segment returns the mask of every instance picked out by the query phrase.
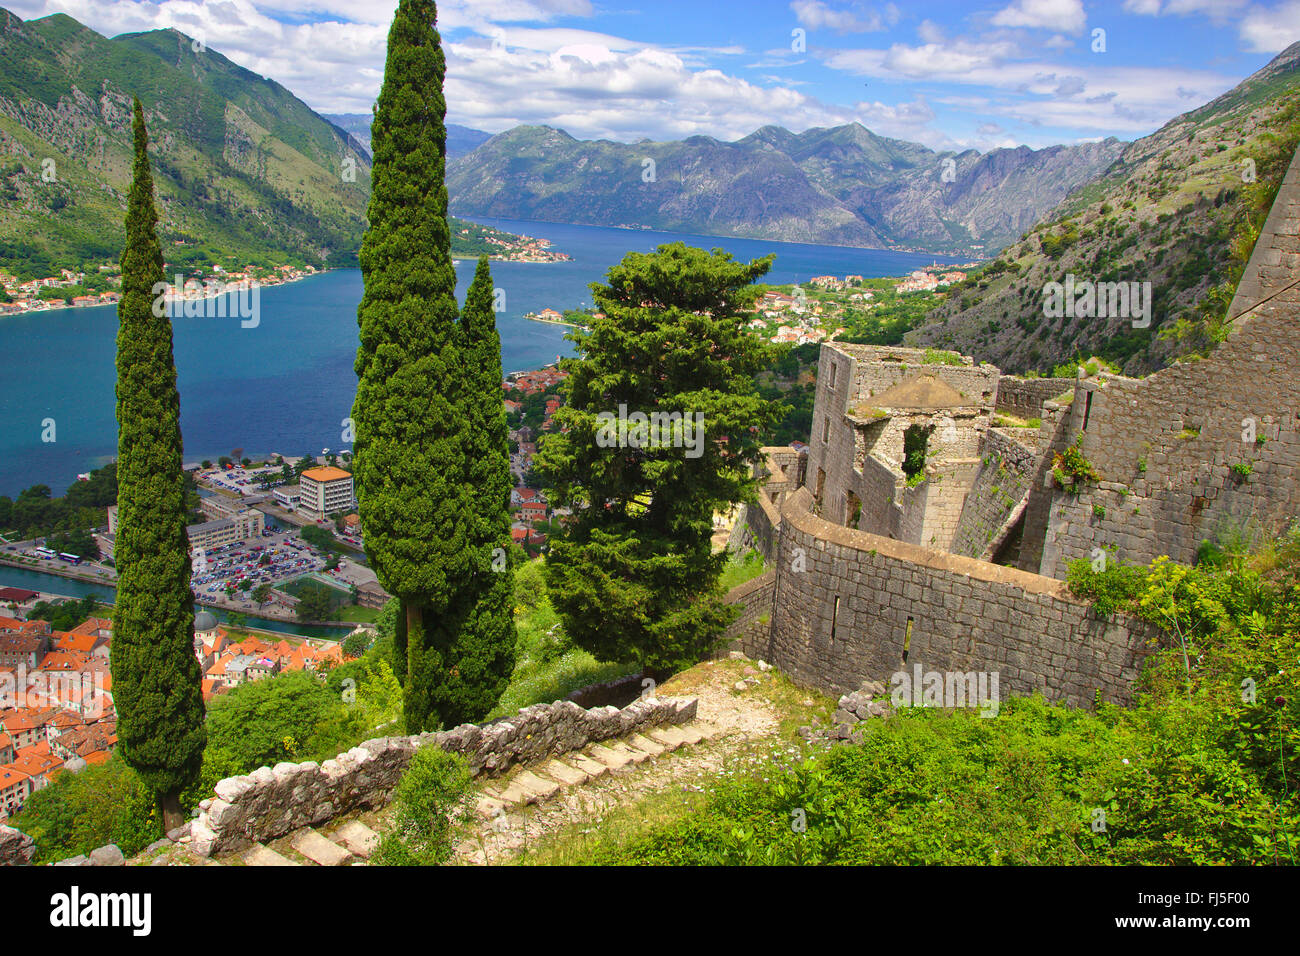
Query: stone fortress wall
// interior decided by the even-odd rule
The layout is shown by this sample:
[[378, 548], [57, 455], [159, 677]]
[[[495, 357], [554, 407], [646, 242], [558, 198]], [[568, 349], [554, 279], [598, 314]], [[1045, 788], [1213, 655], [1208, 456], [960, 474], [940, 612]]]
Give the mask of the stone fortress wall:
[[[736, 649], [775, 664], [797, 682], [837, 694], [855, 691], [866, 679], [889, 683], [892, 674], [919, 666], [925, 671], [999, 673], [1000, 695], [1042, 693], [1048, 699], [1086, 707], [1098, 695], [1121, 704], [1131, 700], [1131, 687], [1158, 634], [1143, 622], [1124, 618], [1102, 619], [1086, 603], [1070, 595], [1061, 581], [836, 525], [812, 514], [813, 495], [805, 487], [785, 503], [776, 551], [767, 556], [773, 580], [753, 589], [772, 596], [770, 627], [733, 627]], [[749, 599], [744, 610], [751, 623], [757, 610]]]
[[[779, 492], [746, 509], [741, 519], [762, 530], [747, 541], [764, 554], [770, 571], [741, 597], [745, 614], [730, 633], [737, 647], [780, 667], [800, 682], [839, 694], [921, 663], [927, 671], [999, 671], [1003, 695], [1040, 691], [1048, 698], [1086, 707], [1097, 697], [1127, 702], [1144, 657], [1165, 638], [1152, 626], [1120, 616], [1104, 620], [1062, 583], [1069, 563], [1106, 549], [1127, 563], [1147, 563], [1161, 555], [1191, 563], [1202, 541], [1245, 529], [1261, 536], [1276, 534], [1300, 513], [1300, 152], [1293, 159], [1230, 308], [1231, 332], [1206, 359], [1171, 366], [1142, 380], [1107, 374], [1075, 379], [1021, 379], [1002, 375], [992, 366], [934, 364], [923, 351], [824, 343], [803, 487], [791, 488], [789, 449], [766, 449], [765, 474], [780, 471]], [[924, 481], [909, 488], [898, 455], [900, 433], [916, 424], [932, 428]], [[1101, 478], [1071, 494], [1052, 481], [1054, 456], [1075, 442]], [[997, 412], [1042, 420], [1037, 430], [996, 426]], [[770, 614], [758, 606], [771, 595]]]

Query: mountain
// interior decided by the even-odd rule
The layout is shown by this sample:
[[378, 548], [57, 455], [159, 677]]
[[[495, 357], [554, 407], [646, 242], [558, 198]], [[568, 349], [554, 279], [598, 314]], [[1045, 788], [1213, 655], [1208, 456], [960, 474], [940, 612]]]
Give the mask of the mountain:
[[[282, 85], [252, 73], [173, 29], [107, 38], [62, 13], [27, 22], [0, 8], [0, 268], [27, 279], [57, 273], [58, 268], [116, 261], [121, 252], [124, 209], [130, 180], [132, 95], [138, 95], [145, 106], [160, 214], [159, 230], [169, 268], [202, 271], [204, 265], [354, 264], [364, 229], [371, 160], [360, 141], [318, 115]], [[483, 231], [466, 223], [455, 223], [453, 251], [462, 252]]]
[[[1099, 355], [1131, 375], [1152, 371], [1185, 354], [1205, 352], [1222, 333], [1227, 303], [1300, 135], [1300, 43], [1295, 43], [1232, 90], [1125, 147], [1104, 173], [1071, 194], [1052, 218], [1029, 229], [976, 283], [956, 290], [907, 337], [908, 344], [956, 349], [1012, 371], [1045, 370], [1070, 357]], [[1134, 328], [1132, 317], [1050, 317], [1044, 313], [1044, 286], [1051, 282], [1064, 283], [1067, 274], [1091, 282], [1150, 282], [1153, 306], [1149, 328]]]
[[[446, 146], [448, 159], [467, 154], [492, 137], [490, 133], [451, 123], [445, 126], [447, 135]], [[322, 116], [357, 139], [369, 154], [370, 148], [370, 126], [372, 118], [370, 114], [322, 114]]]
[[770, 125], [732, 143], [698, 135], [682, 141], [629, 143], [582, 141], [551, 127], [521, 126], [498, 135], [447, 165], [452, 209], [459, 214], [615, 226], [649, 227], [671, 231], [984, 255], [1001, 248], [1056, 205], [1075, 187], [1107, 168], [1125, 146], [1117, 140], [1072, 146], [939, 153], [918, 144], [882, 137], [856, 124], [796, 133]]

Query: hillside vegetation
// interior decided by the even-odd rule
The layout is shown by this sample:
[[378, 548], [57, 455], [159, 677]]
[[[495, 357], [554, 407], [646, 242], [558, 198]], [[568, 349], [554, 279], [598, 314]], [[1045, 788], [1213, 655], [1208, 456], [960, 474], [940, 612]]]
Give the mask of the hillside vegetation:
[[[1129, 374], [1144, 374], [1189, 354], [1202, 354], [1224, 335], [1227, 306], [1300, 137], [1300, 43], [1295, 44], [1234, 89], [1198, 109], [1178, 117], [1153, 134], [1130, 144], [1104, 175], [1076, 191], [1053, 217], [1033, 227], [988, 269], [956, 288], [907, 339], [908, 344], [952, 348], [1014, 372], [1046, 369], [1072, 355], [1099, 355]], [[1044, 313], [1044, 284], [1065, 281], [1067, 274], [1091, 282], [1150, 282], [1152, 299], [1150, 328], [1134, 328], [1131, 316], [1047, 318]]]
[[[279, 84], [250, 72], [173, 29], [105, 38], [62, 13], [27, 22], [0, 8], [0, 269], [28, 280], [119, 259], [131, 154], [131, 95], [139, 95], [145, 107], [160, 215], [159, 232], [168, 267], [194, 275], [213, 263], [236, 269], [248, 265], [338, 266], [356, 264], [369, 198], [370, 159], [358, 140], [323, 118]], [[453, 252], [463, 256], [498, 250], [484, 239], [508, 235], [453, 219]]]

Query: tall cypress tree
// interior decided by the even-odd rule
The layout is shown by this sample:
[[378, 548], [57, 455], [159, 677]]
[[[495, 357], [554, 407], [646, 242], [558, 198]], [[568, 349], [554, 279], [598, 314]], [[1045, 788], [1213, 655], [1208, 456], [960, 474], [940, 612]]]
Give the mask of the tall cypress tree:
[[179, 402], [170, 316], [154, 314], [155, 284], [164, 281], [164, 262], [155, 229], [157, 217], [142, 105], [134, 100], [134, 166], [126, 220], [126, 244], [120, 260], [122, 279], [117, 340], [118, 522], [114, 552], [119, 576], [110, 661], [118, 721], [118, 752], [157, 795], [167, 829], [182, 823], [178, 793], [199, 776], [206, 739], [200, 669], [195, 653]]
[[401, 0], [390, 29], [384, 79], [372, 126], [372, 191], [360, 259], [365, 289], [358, 313], [360, 344], [355, 367], [360, 381], [354, 406], [354, 476], [368, 555], [381, 584], [401, 601], [395, 666], [404, 683], [404, 712], [408, 731], [415, 732], [441, 723], [436, 689], [456, 663], [447, 657], [471, 609], [463, 589], [473, 576], [476, 555], [470, 545], [471, 514], [460, 422], [465, 367], [460, 353], [445, 183], [445, 62], [435, 25], [436, 7], [430, 0]]
[[500, 338], [495, 324], [494, 293], [487, 257], [480, 258], [461, 313], [461, 343], [466, 386], [462, 394], [462, 410], [465, 487], [470, 497], [469, 545], [475, 564], [466, 599], [473, 602], [465, 626], [447, 655], [455, 670], [446, 675], [437, 694], [439, 709], [448, 724], [481, 719], [492, 709], [507, 686], [514, 665], [516, 637], [513, 615], [513, 572], [511, 567], [510, 506], [511, 479], [507, 427], [501, 393], [502, 368]]

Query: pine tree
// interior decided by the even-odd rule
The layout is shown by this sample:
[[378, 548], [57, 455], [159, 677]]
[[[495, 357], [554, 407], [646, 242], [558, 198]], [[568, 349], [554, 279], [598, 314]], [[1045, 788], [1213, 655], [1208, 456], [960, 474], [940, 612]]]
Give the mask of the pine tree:
[[454, 655], [463, 628], [474, 613], [473, 589], [479, 556], [470, 539], [475, 522], [463, 448], [465, 365], [461, 351], [445, 187], [444, 59], [435, 25], [436, 7], [430, 0], [401, 0], [390, 30], [384, 80], [372, 125], [372, 191], [360, 259], [365, 288], [358, 314], [361, 340], [355, 367], [360, 380], [354, 407], [354, 476], [368, 555], [380, 583], [402, 603], [395, 635], [395, 671], [404, 683], [404, 714], [408, 731], [417, 732], [443, 723], [448, 678], [458, 677]]
[[[759, 291], [752, 283], [770, 269], [771, 256], [744, 263], [717, 249], [710, 253], [675, 242], [648, 254], [630, 253], [608, 272], [608, 285], [592, 284], [594, 302], [604, 317], [593, 319], [589, 331], [572, 333], [582, 358], [568, 361], [567, 403], [555, 416], [561, 430], [544, 438], [537, 466], [552, 484], [555, 503], [573, 505], [576, 515], [563, 534], [551, 538], [546, 568], [549, 593], [571, 639], [598, 658], [665, 672], [696, 662], [713, 647], [733, 615], [717, 589], [725, 555], [712, 552], [713, 514], [754, 496], [761, 431], [776, 419], [778, 406], [755, 395], [753, 376], [772, 362], [774, 350], [743, 328]], [[682, 424], [659, 434], [611, 434], [608, 422], [622, 409], [626, 415], [683, 416]]]
[[194, 652], [193, 605], [187, 532], [179, 400], [170, 316], [154, 314], [155, 284], [164, 281], [164, 262], [155, 229], [157, 218], [142, 105], [134, 100], [134, 166], [126, 220], [126, 243], [121, 259], [122, 284], [117, 341], [118, 523], [114, 549], [118, 578], [111, 665], [118, 722], [118, 752], [157, 795], [167, 829], [181, 824], [179, 792], [199, 776], [206, 739], [200, 668]]

